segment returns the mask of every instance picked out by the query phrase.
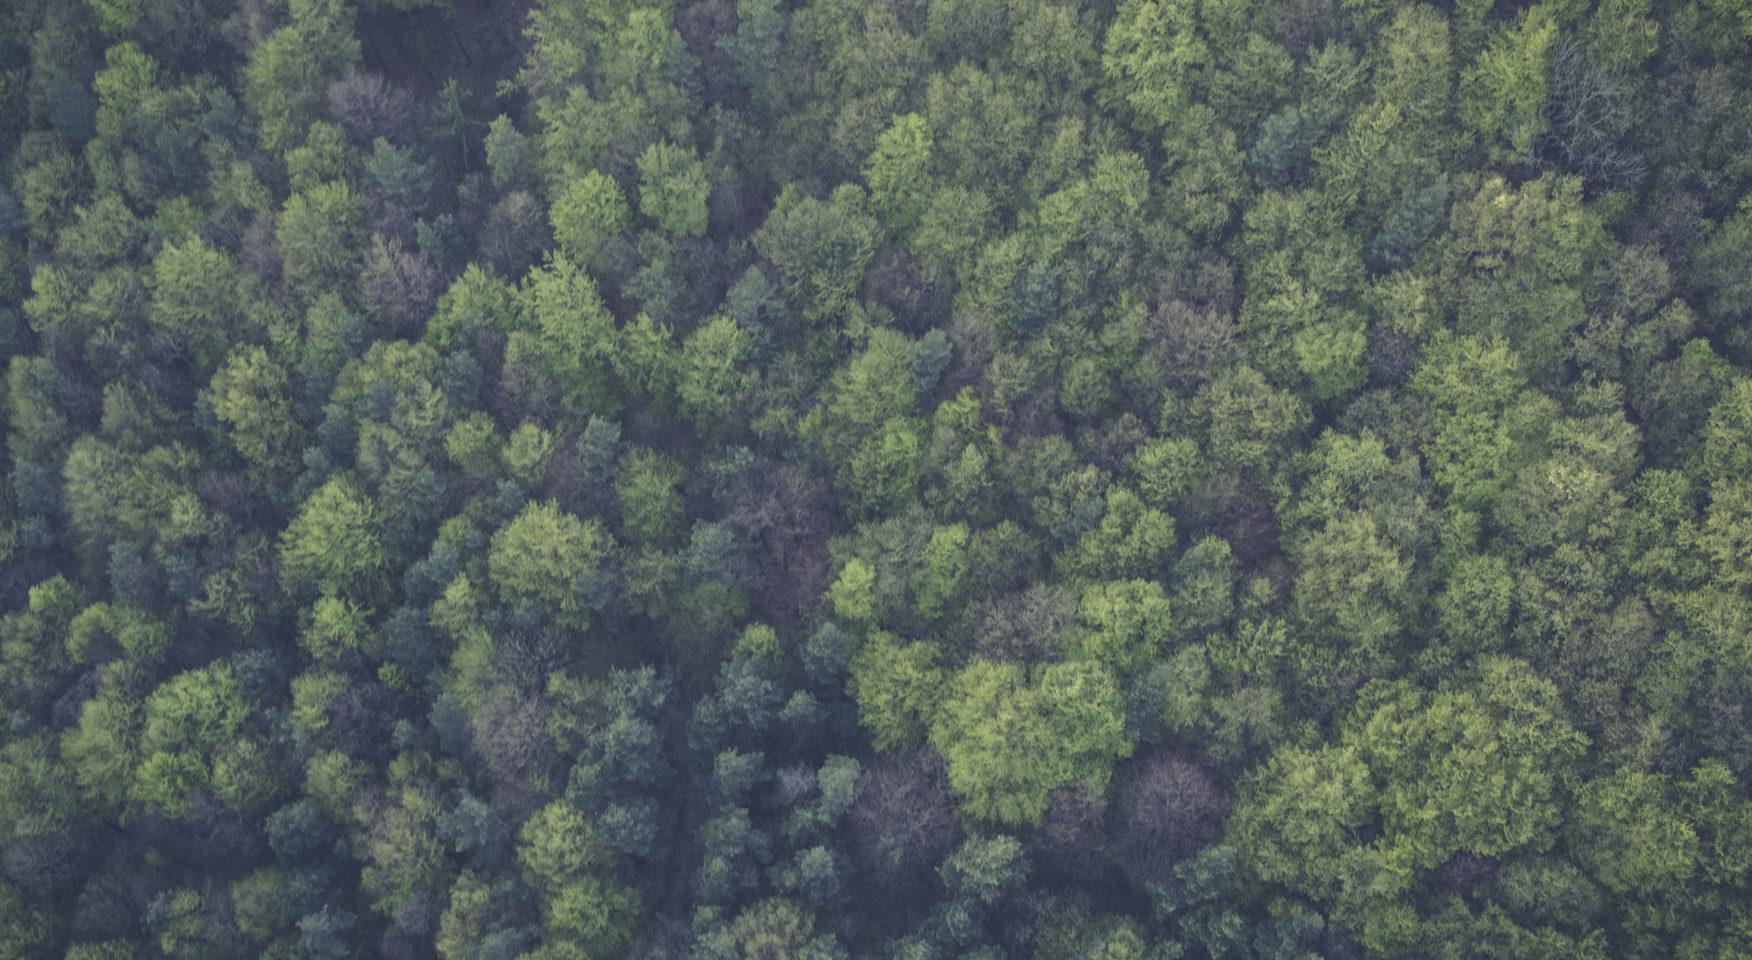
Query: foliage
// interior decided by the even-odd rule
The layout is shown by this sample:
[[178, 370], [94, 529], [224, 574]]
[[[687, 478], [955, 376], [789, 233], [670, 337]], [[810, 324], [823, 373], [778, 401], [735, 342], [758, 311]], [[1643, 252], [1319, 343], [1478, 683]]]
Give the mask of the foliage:
[[609, 538], [596, 521], [584, 521], [560, 510], [553, 501], [527, 504], [514, 518], [493, 534], [487, 564], [492, 584], [504, 603], [526, 598], [538, 604], [544, 614], [567, 626], [584, 627], [587, 612], [581, 607], [574, 580], [579, 572], [602, 565]]
[[0, 9], [0, 855], [0, 957], [839, 958], [1708, 958], [1752, 956], [1752, 601], [1752, 13], [1743, 0], [1490, 3], [957, 0], [538, 0], [493, 10], [449, 0], [21, 0]]
[[1053, 789], [1078, 781], [1104, 783], [1115, 760], [1132, 752], [1124, 736], [1124, 706], [1116, 684], [1104, 668], [1086, 662], [1049, 665], [1031, 679], [1021, 666], [976, 659], [951, 680], [931, 726], [931, 740], [948, 763], [949, 777], [969, 814], [1010, 824], [1038, 823]]
[[386, 572], [387, 562], [383, 552], [378, 511], [369, 498], [353, 483], [338, 475], [323, 485], [305, 503], [281, 536], [281, 557], [288, 589], [312, 587], [324, 594], [370, 594]]

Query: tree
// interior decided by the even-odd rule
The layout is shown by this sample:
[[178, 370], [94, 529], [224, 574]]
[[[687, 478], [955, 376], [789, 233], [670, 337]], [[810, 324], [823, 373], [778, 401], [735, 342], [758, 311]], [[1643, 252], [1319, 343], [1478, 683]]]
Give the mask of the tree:
[[1456, 329], [1463, 335], [1505, 338], [1512, 344], [1533, 377], [1542, 375], [1555, 363], [1564, 339], [1585, 320], [1580, 287], [1608, 245], [1598, 217], [1582, 203], [1580, 179], [1547, 174], [1514, 190], [1499, 176], [1484, 181], [1468, 196], [1472, 183], [1464, 183], [1449, 216], [1448, 240], [1440, 252], [1441, 277], [1453, 306]]
[[387, 565], [381, 538], [381, 521], [376, 507], [354, 481], [336, 475], [307, 499], [281, 536], [281, 557], [287, 590], [296, 591], [312, 588], [323, 594], [370, 596], [382, 581]]
[[483, 144], [486, 162], [494, 188], [502, 190], [522, 182], [534, 165], [535, 157], [531, 139], [518, 130], [510, 117], [502, 114], [489, 123]]
[[1336, 654], [1338, 675], [1358, 677], [1382, 676], [1396, 649], [1405, 590], [1411, 571], [1409, 563], [1389, 544], [1383, 543], [1375, 519], [1368, 513], [1360, 512], [1329, 522], [1324, 529], [1292, 544], [1289, 552], [1300, 568], [1293, 591], [1298, 627], [1324, 655]]
[[866, 516], [898, 513], [914, 501], [921, 474], [920, 464], [924, 441], [920, 422], [916, 419], [896, 417], [882, 423], [875, 434], [865, 437], [842, 470], [842, 481], [855, 497], [854, 505], [858, 513]]
[[937, 710], [943, 693], [943, 673], [937, 665], [939, 653], [933, 645], [921, 641], [903, 645], [891, 634], [873, 630], [852, 658], [846, 691], [859, 706], [860, 719], [877, 751], [896, 752], [908, 749], [921, 741]]
[[1311, 421], [1311, 413], [1304, 402], [1292, 393], [1271, 387], [1260, 373], [1243, 365], [1222, 372], [1200, 389], [1193, 404], [1209, 419], [1205, 453], [1219, 469], [1240, 472], [1257, 472], [1266, 467], [1274, 451], [1297, 435]]
[[931, 740], [947, 762], [950, 781], [970, 815], [1007, 824], [1039, 823], [1052, 789], [1081, 780], [1104, 785], [1115, 760], [1132, 752], [1124, 733], [1124, 704], [1115, 682], [1102, 666], [1078, 662], [1048, 665], [1030, 682], [1022, 665], [975, 659], [951, 680], [931, 725]]
[[678, 544], [686, 530], [684, 508], [676, 489], [682, 480], [683, 470], [674, 460], [646, 448], [633, 448], [622, 456], [615, 482], [615, 493], [620, 506], [622, 532], [635, 541], [670, 547]]
[[361, 47], [353, 31], [352, 10], [335, 0], [293, 0], [289, 9], [289, 23], [267, 35], [252, 51], [242, 78], [242, 96], [257, 120], [262, 147], [280, 153], [292, 145], [292, 141], [325, 105], [329, 82], [358, 63]]
[[448, 351], [472, 343], [475, 336], [483, 330], [508, 331], [519, 326], [514, 289], [503, 279], [478, 264], [469, 264], [437, 300], [433, 316], [428, 319], [424, 339], [440, 349]]
[[1218, 829], [1225, 799], [1209, 775], [1196, 764], [1164, 750], [1156, 750], [1119, 765], [1115, 770], [1117, 797], [1112, 821], [1116, 858], [1134, 882], [1166, 884], [1173, 876], [1173, 867], [1209, 842]]
[[309, 611], [309, 623], [299, 636], [299, 645], [314, 658], [320, 661], [332, 661], [350, 653], [363, 651], [371, 639], [368, 620], [372, 613], [370, 609], [362, 608], [340, 597], [325, 596], [318, 599]]
[[738, 404], [751, 382], [751, 374], [746, 368], [753, 346], [752, 339], [744, 326], [725, 316], [716, 316], [704, 323], [688, 336], [682, 345], [678, 391], [681, 412], [690, 417], [700, 435], [709, 435]]
[[1108, 666], [1117, 676], [1128, 676], [1135, 670], [1154, 661], [1163, 644], [1171, 635], [1170, 603], [1159, 583], [1141, 580], [1095, 582], [1084, 589], [1077, 612], [1086, 629], [1079, 643], [1080, 655]]
[[814, 918], [793, 900], [775, 896], [751, 905], [738, 914], [731, 926], [731, 934], [740, 948], [740, 956], [749, 960], [799, 960], [808, 955], [805, 950], [814, 935]]
[[522, 598], [536, 602], [544, 614], [562, 625], [583, 629], [587, 622], [587, 613], [581, 608], [574, 580], [579, 572], [603, 566], [612, 542], [597, 520], [583, 521], [560, 510], [555, 502], [531, 503], [493, 535], [487, 560], [489, 574], [502, 602], [509, 603]]
[[380, 74], [351, 70], [328, 85], [327, 97], [330, 114], [343, 126], [354, 141], [363, 144], [380, 136], [395, 144], [406, 144], [416, 139], [419, 110], [413, 96], [405, 89], [395, 85]]
[[1549, 53], [1560, 26], [1545, 8], [1529, 8], [1492, 37], [1489, 44], [1474, 63], [1461, 72], [1457, 101], [1457, 118], [1475, 136], [1493, 162], [1527, 156], [1544, 130], [1543, 112], [1549, 85]]
[[445, 436], [444, 445], [446, 454], [452, 462], [471, 474], [487, 475], [496, 471], [501, 461], [501, 452], [504, 442], [492, 417], [483, 411], [477, 411], [455, 422]]
[[494, 203], [488, 211], [486, 221], [477, 234], [476, 254], [501, 275], [512, 278], [521, 276], [540, 259], [542, 252], [549, 244], [549, 229], [542, 205], [529, 192], [518, 190], [507, 194]]
[[1374, 793], [1369, 770], [1352, 747], [1330, 747], [1314, 750], [1291, 747], [1278, 750], [1269, 761], [1241, 781], [1235, 811], [1226, 828], [1249, 870], [1260, 879], [1284, 885], [1314, 898], [1332, 898], [1341, 886], [1344, 859], [1357, 833], [1371, 818]]
[[23, 209], [30, 238], [37, 242], [48, 244], [62, 225], [70, 219], [77, 205], [89, 189], [89, 172], [80, 162], [57, 147], [23, 170], [13, 182], [12, 186]]
[[969, 838], [953, 853], [945, 859], [938, 872], [948, 894], [953, 899], [989, 906], [996, 903], [1008, 888], [1018, 885], [1026, 878], [1030, 865], [1021, 843], [1014, 836], [999, 833], [990, 836]]
[[637, 161], [640, 174], [640, 210], [664, 232], [676, 237], [699, 237], [704, 235], [708, 219], [707, 198], [711, 189], [703, 164], [687, 150], [662, 141], [649, 146]]
[[1480, 662], [1473, 678], [1433, 694], [1406, 689], [1359, 722], [1349, 740], [1383, 785], [1379, 800], [1384, 828], [1383, 853], [1395, 862], [1424, 871], [1439, 865], [1458, 850], [1489, 857], [1546, 841], [1561, 818], [1554, 797], [1560, 778], [1580, 756], [1588, 741], [1570, 725], [1554, 685], [1531, 674], [1521, 662], [1490, 657]]
[[912, 590], [918, 615], [931, 619], [944, 616], [962, 597], [968, 570], [967, 555], [970, 534], [965, 524], [954, 524], [936, 528], [926, 549], [923, 565], [913, 578]]
[[423, 784], [406, 784], [390, 791], [388, 801], [371, 822], [363, 852], [371, 864], [364, 890], [377, 898], [373, 908], [385, 913], [400, 912], [415, 898], [436, 893], [447, 869], [437, 831], [440, 804], [432, 788]]
[[1614, 894], [1637, 894], [1651, 899], [1682, 887], [1696, 868], [1699, 842], [1692, 824], [1675, 809], [1675, 792], [1667, 777], [1626, 766], [1583, 786], [1576, 808], [1565, 827], [1571, 848], [1599, 882]]
[[864, 211], [867, 201], [861, 188], [844, 184], [824, 203], [812, 197], [792, 194], [780, 203], [752, 239], [756, 250], [777, 266], [786, 283], [792, 302], [802, 306], [805, 319], [817, 325], [836, 315], [853, 301], [875, 252], [878, 224]]
[[351, 289], [358, 275], [363, 258], [364, 230], [360, 205], [350, 186], [344, 181], [331, 181], [312, 186], [289, 197], [275, 222], [275, 244], [284, 264], [285, 281], [290, 292], [307, 306], [326, 291]]
[[1101, 63], [1106, 84], [1102, 91], [1108, 102], [1127, 113], [1138, 130], [1150, 131], [1166, 125], [1184, 110], [1196, 89], [1196, 82], [1213, 57], [1197, 27], [1192, 4], [1175, 1], [1129, 0], [1121, 8], [1106, 35]]
[[314, 122], [309, 125], [301, 143], [286, 152], [285, 159], [289, 183], [294, 193], [303, 193], [328, 182], [344, 182], [350, 185], [354, 182], [359, 151], [348, 141], [345, 131], [335, 124], [324, 122]]
[[912, 347], [912, 361], [915, 389], [921, 397], [928, 397], [936, 386], [953, 355], [953, 348], [942, 330], [934, 328], [923, 335]]
[[338, 959], [349, 954], [348, 936], [356, 923], [357, 916], [348, 911], [326, 904], [318, 912], [307, 915], [299, 920], [297, 924], [300, 934], [298, 942], [301, 948], [315, 955]]
[[424, 197], [431, 188], [434, 171], [433, 162], [424, 159], [415, 148], [396, 146], [380, 136], [374, 139], [372, 153], [364, 159], [362, 166], [367, 179], [381, 197], [398, 204], [413, 208], [424, 207]]
[[138, 252], [144, 237], [143, 226], [117, 195], [108, 194], [74, 210], [74, 220], [60, 231], [55, 244], [57, 255], [77, 272], [89, 274], [132, 260]]
[[[855, 844], [852, 850], [861, 872], [867, 871], [883, 881], [895, 881], [927, 875], [957, 835], [954, 814], [940, 756], [927, 747], [902, 757], [880, 760], [870, 767], [859, 782], [857, 796], [846, 816]], [[896, 883], [894, 889], [906, 889], [906, 883]]]
[[545, 480], [555, 447], [555, 438], [551, 432], [541, 428], [538, 424], [526, 421], [511, 433], [500, 453], [507, 472], [526, 488], [537, 488]]
[[768, 78], [777, 55], [789, 18], [788, 13], [780, 9], [776, 0], [756, 0], [746, 5], [738, 5], [738, 27], [733, 35], [719, 37], [716, 44], [734, 61], [737, 80], [746, 88], [755, 104], [765, 104], [768, 99]]
[[917, 401], [911, 345], [899, 332], [883, 328], [872, 331], [867, 347], [834, 374], [822, 399], [803, 424], [803, 430], [819, 437], [824, 451], [842, 474], [842, 482], [850, 481], [851, 463], [859, 447], [880, 442], [881, 435], [894, 429], [887, 425], [908, 415]]
[[1433, 480], [1448, 492], [1451, 502], [1470, 509], [1490, 504], [1532, 446], [1540, 441], [1550, 413], [1541, 398], [1525, 391], [1519, 359], [1503, 340], [1465, 337], [1434, 344], [1412, 376], [1410, 385], [1433, 409], [1433, 430], [1422, 451]]
[[576, 262], [595, 265], [600, 262], [599, 255], [607, 245], [630, 226], [631, 211], [617, 183], [611, 178], [593, 169], [579, 179], [571, 181], [550, 207], [549, 216], [556, 240], [566, 255]]
[[132, 538], [193, 539], [205, 534], [211, 522], [205, 511], [192, 504], [191, 473], [194, 464], [191, 452], [179, 446], [159, 447], [131, 456], [88, 434], [76, 441], [67, 453], [62, 472], [64, 506], [74, 529], [95, 541], [116, 533]]
[[1316, 143], [1323, 138], [1336, 118], [1334, 106], [1326, 101], [1317, 101], [1304, 105], [1286, 107], [1264, 118], [1246, 157], [1256, 180], [1262, 187], [1275, 188], [1284, 187], [1299, 178]]
[[606, 483], [613, 475], [617, 461], [616, 450], [621, 432], [619, 424], [593, 414], [581, 434], [577, 443], [580, 466], [586, 477], [597, 483]]
[[1488, 652], [1499, 648], [1507, 637], [1514, 604], [1515, 584], [1508, 560], [1496, 554], [1469, 554], [1458, 559], [1442, 593], [1435, 598], [1436, 625], [1446, 640], [1459, 650], [1469, 653]]
[[880, 136], [863, 169], [864, 178], [871, 191], [871, 206], [893, 234], [907, 238], [924, 211], [929, 191], [928, 171], [931, 167], [931, 135], [924, 118], [915, 113], [894, 117], [890, 125]]
[[616, 392], [611, 388], [610, 369], [619, 362], [613, 319], [601, 299], [596, 283], [579, 263], [562, 254], [549, 256], [543, 266], [529, 272], [515, 294], [522, 325], [512, 331], [506, 354], [508, 368], [534, 367], [531, 373], [544, 377], [551, 388], [576, 409], [612, 412], [618, 405]]
[[613, 852], [599, 841], [582, 813], [562, 798], [543, 807], [527, 820], [519, 833], [518, 861], [527, 879], [541, 896], [544, 931], [549, 947], [595, 960], [622, 954], [638, 923], [641, 907], [637, 892], [620, 884], [611, 874]]
[[62, 734], [61, 747], [62, 755], [72, 767], [81, 788], [111, 809], [118, 809], [128, 795], [138, 754], [138, 738], [141, 720], [139, 706], [114, 697], [99, 697], [87, 701], [81, 709], [78, 725]]
[[399, 238], [387, 240], [375, 235], [370, 249], [365, 255], [358, 279], [360, 301], [374, 315], [388, 322], [390, 329], [398, 333], [415, 331], [430, 313], [439, 281], [437, 266], [424, 252], [405, 250]]
[[1703, 241], [1692, 258], [1693, 279], [1703, 293], [1701, 312], [1705, 321], [1715, 328], [1727, 330], [1736, 328], [1748, 315], [1745, 298], [1752, 287], [1747, 280], [1746, 264], [1752, 260], [1752, 213], [1740, 213], [1724, 222]]
[[227, 743], [213, 760], [211, 788], [215, 797], [228, 808], [243, 814], [256, 815], [282, 792], [285, 785], [272, 765], [273, 759], [270, 750], [261, 739], [240, 737]]
[[153, 257], [152, 275], [148, 283], [154, 297], [147, 317], [169, 341], [192, 355], [197, 371], [211, 371], [247, 321], [250, 292], [242, 269], [227, 253], [208, 244], [198, 236], [192, 236], [181, 243], [169, 242]]
[[1199, 453], [1197, 443], [1189, 438], [1176, 437], [1150, 440], [1138, 446], [1127, 458], [1127, 466], [1135, 474], [1137, 491], [1148, 505], [1161, 510], [1171, 510], [1194, 486], [1199, 478]]
[[141, 759], [129, 791], [130, 799], [175, 819], [189, 814], [191, 793], [209, 788], [211, 775], [210, 756], [239, 731], [248, 708], [230, 666], [222, 663], [214, 667], [182, 673], [161, 684], [145, 701], [139, 747]]
[[1385, 271], [1402, 268], [1410, 264], [1411, 256], [1440, 220], [1448, 198], [1448, 184], [1439, 181], [1421, 189], [1406, 189], [1365, 248], [1364, 259], [1376, 270]]
[[1146, 577], [1156, 574], [1166, 562], [1168, 554], [1175, 544], [1175, 527], [1173, 519], [1164, 513], [1143, 503], [1136, 493], [1118, 486], [1108, 489], [1097, 521], [1078, 537], [1073, 546], [1055, 556], [1055, 566], [1066, 576], [1087, 580]]
[[213, 413], [230, 426], [229, 434], [232, 444], [254, 467], [270, 478], [289, 475], [297, 463], [299, 454], [308, 442], [308, 435], [295, 419], [291, 403], [289, 376], [260, 346], [234, 351], [213, 377], [211, 391]]

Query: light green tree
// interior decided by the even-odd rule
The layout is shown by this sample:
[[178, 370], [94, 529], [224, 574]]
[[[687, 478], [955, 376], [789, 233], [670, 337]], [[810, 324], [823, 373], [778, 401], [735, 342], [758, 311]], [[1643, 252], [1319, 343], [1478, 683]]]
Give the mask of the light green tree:
[[1076, 782], [1105, 785], [1114, 762], [1132, 752], [1124, 733], [1124, 698], [1106, 667], [1082, 660], [1041, 667], [1031, 681], [1025, 665], [976, 659], [951, 679], [931, 725], [930, 739], [947, 762], [950, 781], [971, 816], [1012, 825], [1040, 822], [1052, 790]]
[[969, 529], [964, 523], [937, 527], [933, 532], [920, 567], [913, 577], [912, 590], [916, 609], [920, 616], [932, 619], [943, 616], [960, 604], [968, 573], [968, 549], [971, 538]]
[[928, 174], [931, 164], [931, 134], [923, 117], [914, 113], [896, 116], [880, 136], [863, 169], [864, 178], [871, 191], [871, 206], [892, 232], [902, 237], [908, 236], [924, 210], [930, 184]]
[[858, 705], [860, 720], [876, 749], [886, 752], [902, 752], [922, 740], [943, 695], [943, 672], [938, 665], [939, 651], [934, 645], [920, 641], [904, 644], [891, 634], [875, 630], [868, 635], [852, 659], [847, 691]]
[[1528, 156], [1537, 139], [1545, 130], [1544, 108], [1550, 83], [1549, 52], [1558, 35], [1559, 26], [1547, 7], [1540, 5], [1524, 9], [1514, 22], [1496, 33], [1478, 59], [1461, 72], [1457, 101], [1458, 120], [1475, 136], [1493, 163]]
[[595, 263], [598, 253], [611, 240], [627, 229], [631, 221], [631, 210], [617, 183], [611, 178], [594, 169], [570, 182], [562, 193], [555, 198], [549, 212], [550, 222], [556, 239], [567, 256], [580, 263]]
[[1698, 840], [1694, 827], [1678, 809], [1677, 792], [1667, 776], [1626, 766], [1584, 785], [1564, 828], [1571, 848], [1600, 883], [1615, 894], [1652, 899], [1681, 888], [1697, 868]]
[[267, 150], [278, 154], [293, 145], [293, 139], [323, 110], [328, 83], [360, 60], [361, 46], [354, 32], [353, 10], [340, 0], [289, 0], [288, 23], [268, 35], [252, 51], [242, 77], [243, 99], [257, 119], [260, 141]]
[[140, 706], [124, 697], [100, 696], [87, 701], [81, 710], [78, 725], [63, 733], [61, 739], [61, 756], [70, 764], [81, 789], [111, 810], [119, 810], [129, 793], [135, 765], [138, 761], [138, 741], [141, 725]]
[[1334, 520], [1289, 546], [1298, 571], [1292, 594], [1298, 636], [1310, 655], [1331, 665], [1306, 665], [1327, 683], [1337, 680], [1325, 670], [1335, 668], [1340, 676], [1383, 676], [1397, 651], [1406, 588], [1412, 566], [1382, 535], [1372, 514], [1357, 511]]
[[298, 645], [319, 662], [332, 662], [350, 653], [363, 652], [372, 640], [369, 622], [372, 610], [360, 606], [344, 598], [330, 595], [319, 598], [309, 610], [308, 623], [299, 633]]
[[644, 447], [634, 447], [622, 456], [614, 484], [616, 496], [620, 506], [621, 528], [625, 536], [637, 541], [664, 547], [676, 547], [685, 535], [685, 511], [677, 489], [683, 478], [683, 469], [671, 458]]
[[1341, 887], [1346, 856], [1358, 842], [1358, 832], [1372, 819], [1375, 794], [1369, 770], [1353, 747], [1339, 746], [1313, 750], [1290, 746], [1277, 751], [1266, 764], [1242, 779], [1235, 810], [1225, 830], [1229, 840], [1242, 852], [1245, 863], [1257, 877], [1319, 899], [1333, 898]]
[[704, 235], [708, 219], [707, 201], [711, 188], [705, 167], [690, 150], [663, 141], [649, 146], [637, 161], [640, 174], [640, 210], [664, 232], [676, 237], [699, 237]]
[[1134, 491], [1117, 485], [1106, 490], [1101, 518], [1081, 535], [1072, 546], [1054, 557], [1055, 566], [1066, 576], [1088, 580], [1103, 579], [1145, 578], [1159, 576], [1175, 543], [1175, 525], [1172, 517], [1144, 503]]
[[808, 321], [819, 324], [830, 319], [853, 302], [875, 252], [879, 225], [864, 209], [867, 204], [862, 188], [847, 184], [834, 191], [826, 203], [807, 196], [786, 195], [752, 238], [756, 251], [776, 265]]
[[1549, 401], [1527, 390], [1519, 359], [1502, 338], [1461, 337], [1433, 344], [1412, 376], [1409, 386], [1432, 407], [1432, 435], [1422, 448], [1427, 470], [1438, 486], [1448, 492], [1450, 502], [1473, 510], [1492, 502], [1519, 465], [1536, 452], [1554, 416]]
[[1556, 795], [1562, 779], [1580, 757], [1589, 741], [1569, 723], [1556, 687], [1520, 661], [1493, 657], [1479, 661], [1472, 678], [1451, 683], [1433, 694], [1406, 686], [1352, 726], [1347, 736], [1380, 784], [1378, 798], [1384, 831], [1380, 850], [1392, 862], [1417, 871], [1433, 869], [1459, 850], [1482, 856], [1497, 856], [1522, 847], [1548, 844], [1562, 818]]
[[613, 877], [615, 853], [600, 841], [582, 811], [563, 798], [540, 809], [526, 821], [518, 837], [517, 860], [529, 884], [540, 895], [545, 943], [536, 956], [571, 957], [600, 960], [622, 955], [640, 920], [642, 909], [639, 894]]
[[232, 257], [195, 234], [179, 242], [168, 242], [153, 258], [151, 278], [148, 282], [153, 296], [147, 319], [176, 345], [191, 354], [199, 371], [212, 371], [230, 344], [243, 337], [249, 315], [250, 290], [245, 273]]
[[619, 396], [613, 388], [611, 371], [618, 360], [615, 324], [600, 296], [596, 284], [580, 264], [564, 254], [551, 255], [543, 265], [529, 273], [515, 295], [521, 324], [512, 334], [506, 350], [506, 364], [514, 369], [533, 367], [532, 374], [547, 377], [555, 390], [572, 405], [579, 410], [612, 411]]
[[1211, 66], [1212, 54], [1198, 28], [1195, 4], [1186, 0], [1129, 0], [1120, 8], [1106, 36], [1101, 59], [1105, 83], [1102, 92], [1107, 102], [1127, 113], [1140, 130], [1154, 130], [1168, 124], [1185, 109], [1197, 90], [1199, 76]]
[[257, 469], [270, 478], [286, 476], [297, 466], [299, 455], [308, 442], [308, 435], [295, 418], [291, 405], [289, 375], [262, 347], [248, 347], [234, 352], [212, 378], [211, 392], [213, 412], [230, 427], [230, 438], [237, 450]]
[[1169, 600], [1161, 585], [1155, 581], [1135, 579], [1092, 583], [1083, 590], [1078, 611], [1084, 630], [1078, 644], [1080, 655], [1105, 665], [1121, 677], [1153, 662], [1173, 632]]
[[527, 488], [539, 487], [547, 475], [547, 470], [556, 448], [556, 440], [553, 434], [536, 423], [526, 421], [511, 433], [501, 451], [501, 456], [508, 473]]
[[754, 346], [747, 330], [730, 318], [720, 315], [709, 319], [688, 336], [682, 344], [677, 392], [681, 412], [693, 420], [697, 431], [709, 436], [735, 408], [750, 384], [752, 375], [746, 367]]
[[563, 625], [581, 628], [587, 624], [587, 612], [581, 606], [575, 581], [580, 573], [603, 566], [613, 543], [596, 519], [585, 521], [560, 510], [556, 503], [549, 501], [527, 505], [520, 514], [492, 536], [487, 568], [493, 585], [504, 603], [527, 597], [540, 605], [544, 613]]
[[285, 584], [290, 591], [311, 588], [323, 594], [370, 596], [380, 584], [388, 569], [381, 538], [381, 522], [377, 508], [353, 479], [337, 474], [310, 496], [281, 535], [281, 557]]
[[357, 197], [346, 181], [330, 181], [313, 186], [288, 198], [275, 222], [276, 248], [282, 258], [285, 282], [289, 290], [302, 304], [309, 304], [326, 292], [337, 290], [353, 290], [363, 260], [365, 234], [362, 211]]
[[1439, 251], [1440, 276], [1460, 334], [1505, 338], [1520, 356], [1530, 377], [1541, 377], [1557, 362], [1564, 342], [1586, 319], [1582, 298], [1585, 281], [1610, 245], [1596, 214], [1583, 203], [1580, 179], [1548, 174], [1514, 189], [1498, 176], [1480, 182], [1462, 180], [1448, 219], [1447, 239]]

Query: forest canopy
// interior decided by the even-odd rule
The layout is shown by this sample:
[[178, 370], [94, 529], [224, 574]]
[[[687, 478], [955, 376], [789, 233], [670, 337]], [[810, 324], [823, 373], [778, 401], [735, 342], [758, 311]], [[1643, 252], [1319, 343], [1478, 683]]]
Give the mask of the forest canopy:
[[1083, 960], [1653, 960], [1752, 957], [1752, 3], [1712, 0], [10, 0], [0, 15], [0, 960]]

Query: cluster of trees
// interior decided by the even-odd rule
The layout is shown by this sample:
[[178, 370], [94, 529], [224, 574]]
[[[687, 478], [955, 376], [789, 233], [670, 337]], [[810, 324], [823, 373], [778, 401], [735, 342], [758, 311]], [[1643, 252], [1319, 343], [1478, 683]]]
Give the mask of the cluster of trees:
[[0, 22], [0, 957], [526, 960], [1625, 958], [1752, 956], [1752, 9], [1742, 0], [1272, 0], [12, 0]]

